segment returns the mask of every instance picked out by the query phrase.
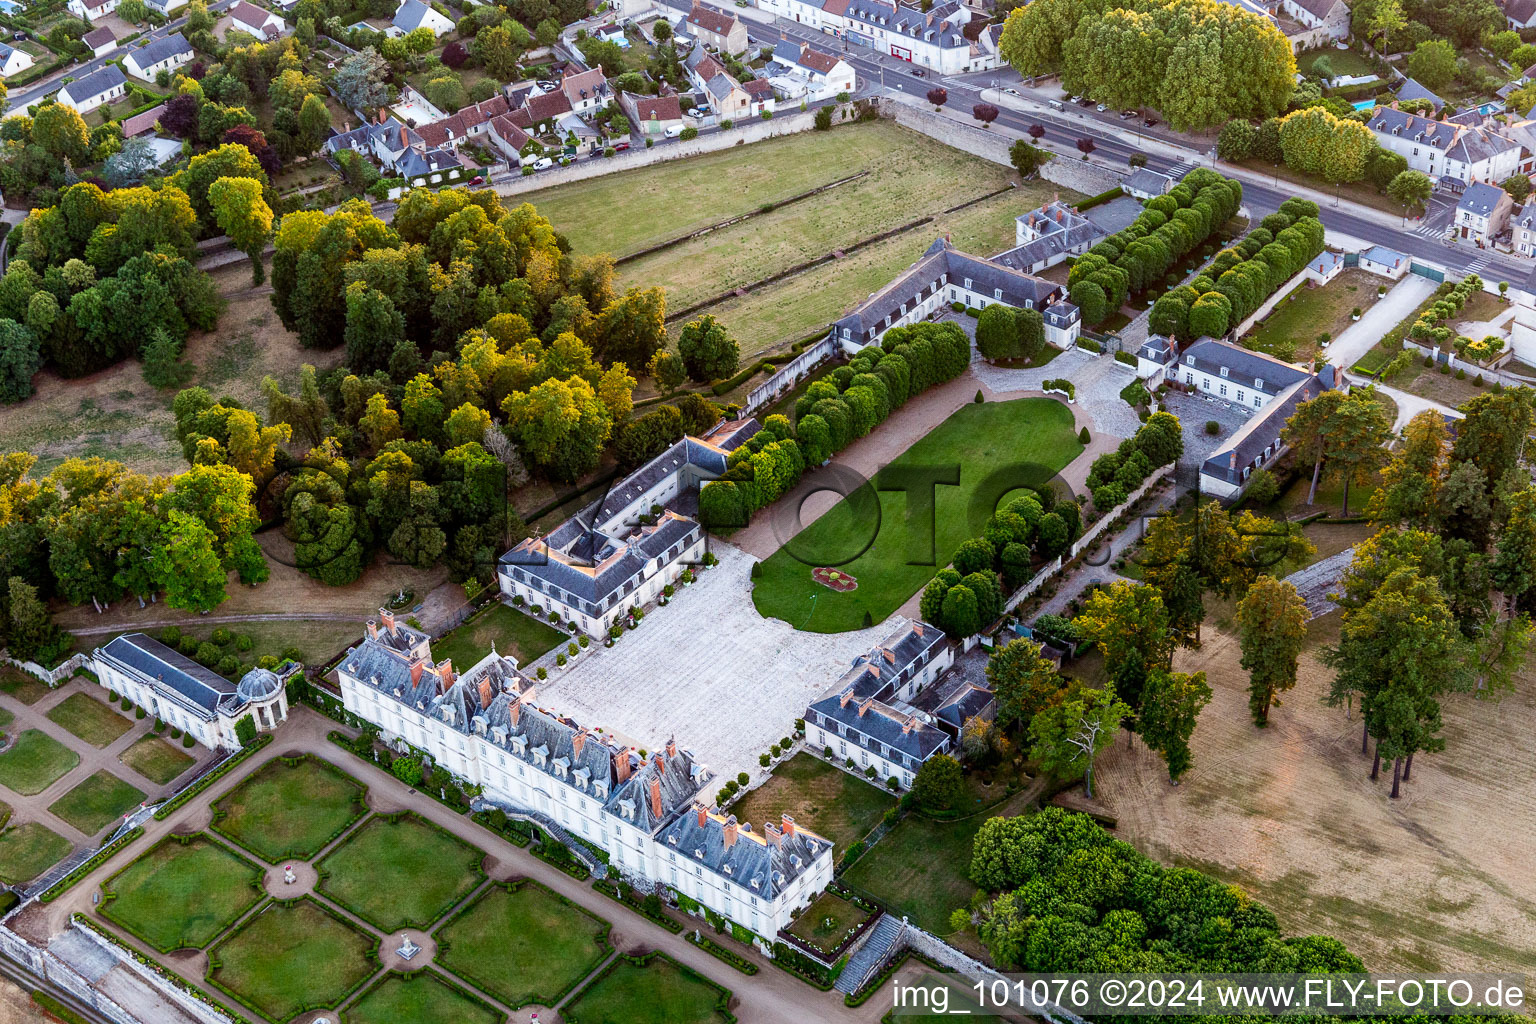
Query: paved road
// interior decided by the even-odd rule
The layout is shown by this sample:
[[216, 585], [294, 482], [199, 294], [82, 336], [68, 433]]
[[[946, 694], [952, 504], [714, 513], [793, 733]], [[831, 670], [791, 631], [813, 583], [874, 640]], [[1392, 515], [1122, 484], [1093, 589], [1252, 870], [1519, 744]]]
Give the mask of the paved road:
[[[152, 40], [163, 38], [178, 31], [187, 20], [183, 17], [141, 35], [128, 48], [120, 47], [102, 56], [66, 68], [49, 78], [22, 90], [11, 92], [7, 99], [6, 113], [24, 111], [27, 106], [57, 91], [60, 79], [67, 76], [77, 80], [103, 67], [108, 61], [121, 58], [131, 48], [137, 48]], [[233, 5], [236, 0], [218, 0], [207, 5], [209, 12], [216, 15]]]

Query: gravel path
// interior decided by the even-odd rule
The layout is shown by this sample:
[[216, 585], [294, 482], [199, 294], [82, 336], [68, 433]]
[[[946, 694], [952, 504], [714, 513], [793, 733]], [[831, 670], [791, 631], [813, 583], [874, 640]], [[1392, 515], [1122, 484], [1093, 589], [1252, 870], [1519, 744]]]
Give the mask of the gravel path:
[[1311, 617], [1317, 617], [1335, 610], [1337, 606], [1328, 596], [1329, 592], [1335, 589], [1352, 560], [1355, 548], [1351, 547], [1321, 560], [1286, 577], [1286, 581], [1292, 583], [1300, 593]]

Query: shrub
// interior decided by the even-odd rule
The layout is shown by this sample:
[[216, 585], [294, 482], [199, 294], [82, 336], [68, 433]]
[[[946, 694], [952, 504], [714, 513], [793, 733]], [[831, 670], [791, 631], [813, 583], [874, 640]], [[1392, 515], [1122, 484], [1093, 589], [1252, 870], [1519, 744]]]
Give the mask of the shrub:
[[1079, 438], [1081, 444], [1088, 445], [1091, 441], [1090, 429], [1085, 426], [1079, 431]]
[[578, 637], [578, 644], [580, 648], [584, 649], [589, 646], [590, 640], [588, 636], [583, 634]]
[[557, 655], [556, 662], [557, 666], [562, 667], [567, 663], [567, 657], [563, 652], [558, 654]]
[[984, 404], [984, 398], [982, 390], [978, 388], [974, 397], [974, 404]]
[[698, 136], [698, 129], [692, 126], [688, 126], [683, 129], [679, 136], [680, 140], [687, 141], [694, 139]]
[[959, 313], [965, 311], [965, 303], [958, 301], [950, 302], [950, 306], [953, 312]]
[[1114, 357], [1116, 361], [1126, 365], [1137, 366], [1137, 359], [1134, 354], [1122, 350], [1115, 353]]
[[1473, 385], [1480, 388], [1484, 386], [1485, 382], [1483, 374], [1479, 373], [1473, 380]]
[[829, 759], [832, 758], [834, 753], [830, 745], [824, 747], [823, 756]]
[[1465, 369], [1462, 367], [1457, 367], [1455, 374], [1455, 379], [1459, 380], [1463, 380], [1466, 378]]
[[760, 766], [765, 768], [769, 766], [771, 759], [768, 754], [762, 754], [759, 758], [759, 762]]
[[160, 638], [162, 642], [169, 646], [175, 646], [179, 641], [182, 635], [182, 631], [177, 626], [170, 626], [161, 631]]
[[877, 774], [875, 767], [871, 765], [866, 768], [864, 775], [873, 780]]
[[147, 713], [142, 707], [135, 707], [135, 720], [141, 720], [146, 717]]
[[218, 627], [213, 630], [210, 638], [211, 642], [221, 647], [229, 645], [233, 639], [233, 635], [232, 631], [224, 627]]
[[773, 758], [777, 758], [781, 752], [781, 747], [777, 744], [775, 744], [770, 747], [770, 756]]
[[750, 774], [744, 771], [739, 773], [736, 778], [738, 785], [743, 787], [749, 784], [750, 780]]
[[109, 703], [115, 703], [119, 700], [119, 696], [115, 691], [109, 690]]
[[547, 669], [542, 666], [537, 669], [536, 675], [539, 680], [546, 680], [548, 677]]
[[1205, 428], [1205, 434], [1212, 436], [1219, 434], [1220, 430], [1220, 424], [1214, 420], [1206, 421]]
[[855, 763], [851, 757], [845, 760], [845, 767], [851, 769], [855, 767]]
[[[785, 737], [779, 741], [780, 748], [786, 751], [791, 747], [791, 738]], [[797, 729], [803, 727], [803, 720], [797, 720]]]
[[192, 748], [195, 744], [195, 739], [189, 734], [187, 734], [182, 737], [182, 746], [185, 748]]
[[237, 634], [234, 640], [234, 644], [237, 650], [241, 652], [248, 652], [252, 650], [254, 646], [254, 642], [253, 638], [246, 634]]
[[1434, 366], [1434, 358], [1430, 355], [1426, 355], [1423, 360], [1423, 366], [1427, 368]]
[[575, 642], [567, 644], [567, 654], [574, 657], [579, 651], [579, 647]]
[[899, 780], [893, 776], [886, 779], [886, 785], [889, 791], [895, 792], [899, 787]]

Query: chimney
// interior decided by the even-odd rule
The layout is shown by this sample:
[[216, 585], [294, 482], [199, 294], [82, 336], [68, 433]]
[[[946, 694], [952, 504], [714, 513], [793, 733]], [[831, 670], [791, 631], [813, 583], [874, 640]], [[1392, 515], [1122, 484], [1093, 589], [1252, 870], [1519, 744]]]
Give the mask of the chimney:
[[913, 634], [920, 638], [924, 636], [924, 624], [920, 622], [913, 624], [912, 630]]
[[579, 757], [584, 747], [587, 736], [585, 730], [576, 732], [572, 737], [572, 748], [573, 758]]
[[733, 814], [728, 818], [724, 828], [724, 832], [723, 841], [725, 850], [730, 850], [734, 845], [737, 839], [739, 827], [737, 820]]
[[707, 823], [707, 816], [708, 812], [706, 807], [702, 804], [696, 804], [697, 821], [699, 827], [705, 827]]
[[488, 707], [494, 694], [494, 691], [488, 677], [479, 682], [479, 693], [481, 709], [484, 710]]
[[852, 691], [851, 688], [843, 691], [839, 696], [839, 704], [840, 708], [846, 707], [852, 695]]
[[511, 703], [509, 707], [509, 719], [512, 727], [517, 727], [520, 721], [521, 710], [522, 706], [521, 700], [516, 700]]
[[629, 753], [626, 749], [614, 756], [614, 768], [617, 780], [621, 784], [627, 781], [631, 774], [631, 765]]
[[665, 749], [666, 757], [670, 759], [677, 757], [677, 748], [675, 740], [675, 735], [668, 740]]
[[403, 125], [400, 126], [400, 145], [402, 149], [407, 148], [407, 128]]
[[1230, 468], [1234, 470], [1236, 469], [1237, 461], [1237, 454], [1235, 450], [1230, 453], [1229, 464]]
[[393, 636], [396, 632], [396, 627], [395, 618], [393, 612], [386, 610], [381, 610], [380, 617], [382, 624], [387, 631]]
[[883, 653], [886, 662], [894, 666], [895, 664], [895, 656], [893, 651], [884, 648]]
[[410, 662], [410, 675], [413, 686], [419, 684], [424, 668], [424, 662], [418, 659]]
[[661, 789], [661, 783], [659, 778], [652, 778], [650, 786], [650, 800], [652, 813], [654, 817], [659, 818], [663, 815], [663, 809]]
[[371, 618], [366, 621], [365, 625], [367, 636], [369, 640], [376, 640], [377, 636], [377, 622]]
[[858, 716], [862, 718], [872, 705], [873, 701], [873, 697], [866, 697], [860, 704], [858, 710]]
[[455, 678], [451, 661], [451, 659], [445, 659], [437, 665], [442, 688], [445, 690], [451, 685]]
[[655, 752], [652, 757], [652, 763], [657, 773], [665, 771], [665, 760], [661, 752]]
[[765, 824], [764, 834], [767, 842], [775, 848], [782, 848], [783, 832], [770, 822]]
[[781, 830], [784, 836], [789, 837], [793, 837], [796, 833], [796, 829], [794, 819], [786, 813], [781, 816]]

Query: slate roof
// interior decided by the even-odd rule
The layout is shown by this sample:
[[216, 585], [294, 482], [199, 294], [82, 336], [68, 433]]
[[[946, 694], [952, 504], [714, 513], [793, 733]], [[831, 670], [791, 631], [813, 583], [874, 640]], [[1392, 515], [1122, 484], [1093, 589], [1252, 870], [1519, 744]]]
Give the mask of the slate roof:
[[1324, 19], [1339, 0], [1293, 0], [1296, 4], [1319, 19]]
[[1201, 473], [1235, 484], [1242, 480], [1242, 471], [1260, 459], [1269, 448], [1272, 455], [1281, 448], [1281, 433], [1284, 425], [1300, 404], [1333, 387], [1335, 383], [1332, 366], [1325, 366], [1319, 375], [1304, 374], [1302, 378], [1289, 385], [1282, 396], [1269, 402], [1251, 418], [1220, 448], [1209, 456], [1202, 466]]
[[855, 659], [851, 667], [825, 695], [810, 704], [805, 717], [821, 724], [842, 724], [845, 737], [871, 752], [890, 759], [892, 752], [901, 753], [920, 762], [948, 745], [948, 736], [915, 715], [887, 703], [899, 689], [931, 662], [948, 639], [943, 632], [931, 625], [915, 621], [871, 650]]
[[115, 42], [116, 38], [110, 27], [103, 26], [83, 35], [82, 40], [86, 46], [93, 50], [105, 44]]
[[1485, 183], [1474, 183], [1468, 187], [1458, 204], [1458, 209], [1467, 211], [1483, 217], [1489, 216], [1508, 195], [1502, 188]]
[[1344, 261], [1340, 254], [1325, 250], [1308, 264], [1308, 268], [1319, 274], [1323, 275], [1327, 274]]
[[114, 660], [140, 679], [162, 692], [169, 692], [179, 695], [183, 704], [206, 720], [213, 720], [222, 705], [231, 710], [241, 702], [237, 695], [237, 685], [160, 642], [142, 633], [130, 633], [115, 638], [96, 652], [97, 656]]
[[1455, 140], [1457, 129], [1431, 118], [1394, 109], [1389, 107], [1379, 106], [1373, 112], [1367, 124], [1374, 132], [1409, 139], [1439, 150], [1448, 150]]
[[1091, 244], [1104, 236], [1103, 232], [1089, 220], [1062, 202], [1056, 201], [1022, 215], [1015, 219], [1025, 232], [1031, 232], [1038, 236], [994, 257], [994, 261], [1009, 267], [1026, 272], [1037, 263], [1061, 255], [1071, 253], [1076, 248]]
[[[1280, 394], [1296, 382], [1307, 377], [1308, 373], [1297, 366], [1258, 352], [1215, 339], [1206, 338], [1198, 341], [1184, 349], [1179, 359], [1180, 366], [1200, 370], [1215, 377], [1231, 380], [1251, 390], [1256, 390], [1272, 397]], [[1229, 372], [1223, 377], [1221, 371], [1224, 367]]]
[[851, 0], [847, 6], [845, 17], [886, 32], [921, 39], [944, 48], [969, 47], [970, 43], [959, 30], [935, 15], [898, 4], [885, 3], [880, 0]]
[[936, 712], [936, 717], [953, 728], [958, 736], [959, 731], [970, 718], [978, 716], [986, 717], [986, 712], [995, 705], [995, 695], [992, 690], [973, 684], [966, 684], [955, 692]]
[[695, 804], [677, 818], [657, 836], [657, 840], [676, 850], [679, 859], [696, 863], [761, 898], [771, 899], [783, 891], [833, 847], [831, 841], [795, 825], [792, 818], [786, 817], [779, 823], [767, 822], [760, 834], [748, 823], [738, 823], [735, 816], [724, 817], [705, 808], [703, 804]]
[[403, 0], [396, 12], [392, 24], [403, 32], [408, 33], [420, 27], [431, 9], [428, 5], [420, 0]]
[[1123, 180], [1122, 185], [1127, 191], [1138, 191], [1156, 195], [1164, 194], [1172, 188], [1173, 184], [1172, 178], [1167, 175], [1142, 167], [1135, 170]]
[[1044, 310], [1044, 318], [1047, 324], [1054, 327], [1065, 328], [1080, 320], [1080, 312], [1079, 307], [1065, 300], [1053, 303]]
[[106, 93], [116, 87], [125, 85], [127, 80], [120, 68], [114, 64], [108, 64], [98, 70], [64, 86], [60, 91], [76, 102], [82, 101]]
[[462, 166], [462, 161], [450, 150], [435, 148], [423, 152], [413, 149], [407, 151], [396, 161], [396, 168], [405, 178], [425, 174], [438, 173]]
[[142, 48], [130, 51], [126, 59], [130, 57], [139, 68], [146, 69], [165, 60], [183, 55], [192, 56], [193, 48], [180, 33], [174, 33], [168, 36], [152, 41]]
[[1360, 252], [1360, 259], [1390, 267], [1396, 266], [1401, 261], [1407, 258], [1404, 254], [1380, 245], [1376, 245]]
[[1175, 352], [1175, 348], [1172, 342], [1168, 337], [1158, 334], [1150, 334], [1137, 352], [1138, 358], [1147, 359], [1161, 365], [1166, 365], [1171, 359]]

